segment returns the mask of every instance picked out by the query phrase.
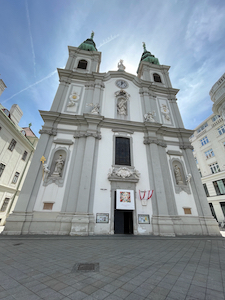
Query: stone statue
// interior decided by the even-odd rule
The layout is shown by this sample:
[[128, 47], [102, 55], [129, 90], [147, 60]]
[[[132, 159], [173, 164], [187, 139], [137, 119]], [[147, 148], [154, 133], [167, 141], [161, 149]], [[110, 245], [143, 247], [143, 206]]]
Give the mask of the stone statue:
[[93, 108], [91, 112], [91, 114], [99, 114], [99, 112], [100, 106], [98, 102], [97, 104], [93, 104]]
[[119, 115], [127, 115], [127, 100], [125, 99], [120, 99], [120, 100], [117, 105], [117, 111]]
[[95, 103], [86, 103], [87, 108], [89, 106], [93, 107], [92, 108], [92, 109], [90, 113], [93, 114], [97, 114], [98, 116], [100, 107], [99, 103], [93, 104]]
[[191, 177], [192, 179], [192, 175], [191, 174], [187, 174], [186, 178], [186, 182], [189, 183], [190, 183]]
[[154, 122], [155, 122], [155, 119], [154, 118], [156, 114], [154, 110], [153, 112], [149, 112], [146, 114], [144, 116], [145, 121]]
[[178, 165], [175, 165], [174, 168], [175, 177], [177, 185], [183, 185], [184, 183], [182, 177], [180, 167], [179, 169]]
[[48, 168], [47, 164], [43, 164], [43, 169], [44, 173], [47, 173], [47, 175], [50, 171]]
[[64, 164], [64, 160], [62, 155], [59, 155], [58, 159], [54, 162], [56, 162], [54, 171], [52, 175], [53, 176], [57, 177], [61, 176], [61, 175], [63, 168]]
[[118, 64], [118, 71], [123, 71], [127, 68], [123, 65], [123, 60], [121, 58]]

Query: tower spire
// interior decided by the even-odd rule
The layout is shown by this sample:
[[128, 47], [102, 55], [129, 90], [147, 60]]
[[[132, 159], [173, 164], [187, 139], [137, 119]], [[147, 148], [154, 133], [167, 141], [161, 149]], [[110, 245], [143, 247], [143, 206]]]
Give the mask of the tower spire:
[[92, 31], [91, 36], [90, 38], [86, 39], [86, 41], [85, 41], [81, 44], [80, 45], [78, 48], [82, 50], [91, 51], [97, 51], [97, 49], [95, 43], [93, 39], [94, 35], [94, 31]]

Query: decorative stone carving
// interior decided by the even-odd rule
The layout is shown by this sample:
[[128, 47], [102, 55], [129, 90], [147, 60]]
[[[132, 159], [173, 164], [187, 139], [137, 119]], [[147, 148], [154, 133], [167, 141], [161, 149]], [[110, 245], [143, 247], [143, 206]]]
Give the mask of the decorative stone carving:
[[185, 149], [183, 150], [189, 149], [193, 150], [194, 149], [192, 145], [190, 144], [186, 145], [184, 144], [180, 144], [179, 147], [181, 149]]
[[69, 96], [69, 101], [67, 105], [67, 107], [70, 107], [77, 106], [77, 103], [76, 103], [79, 99], [80, 98], [79, 95], [78, 96], [76, 92], [75, 92]]
[[100, 133], [96, 132], [98, 133], [91, 133], [87, 132], [85, 133], [75, 132], [74, 137], [75, 138], [89, 137], [93, 137], [99, 140], [101, 140], [102, 137]]
[[56, 162], [54, 171], [51, 176], [54, 177], [59, 177], [61, 176], [65, 160], [64, 162], [64, 160], [62, 155], [59, 155], [58, 159], [54, 162]]
[[178, 165], [175, 165], [174, 168], [174, 172], [177, 185], [183, 185], [184, 183], [182, 177], [180, 167], [179, 169]]
[[118, 71], [123, 71], [127, 68], [123, 65], [123, 60], [121, 58], [118, 64]]
[[189, 183], [190, 183], [190, 181], [192, 177], [192, 175], [191, 174], [187, 174], [186, 177], [186, 182]]
[[42, 167], [43, 165], [43, 169], [44, 173], [48, 174], [49, 172], [50, 174], [50, 171], [47, 164], [43, 164]]
[[115, 94], [115, 95], [117, 98], [122, 97], [127, 100], [128, 100], [130, 96], [131, 95], [126, 92], [127, 91], [122, 90], [118, 90], [120, 91], [116, 91]]
[[120, 178], [124, 179], [127, 178], [134, 179], [138, 179], [140, 178], [140, 174], [136, 169], [132, 169], [125, 167], [121, 167], [119, 168], [114, 168], [113, 167], [112, 172], [110, 168], [108, 175], [108, 179], [112, 179], [112, 177], [116, 178]]
[[122, 100], [121, 98], [117, 105], [117, 111], [119, 115], [127, 115], [127, 100], [122, 98]]
[[156, 115], [155, 111], [151, 112], [146, 113], [148, 114], [144, 114], [144, 117], [145, 121], [151, 122], [155, 122], [155, 119], [154, 118]]
[[185, 177], [184, 170], [185, 169], [183, 161], [180, 159], [174, 158], [170, 159], [172, 158], [169, 159], [170, 164], [173, 181], [174, 183], [175, 193], [178, 194], [183, 191], [187, 193], [187, 194], [191, 194], [190, 188], [188, 184], [189, 183], [192, 176], [191, 174], [187, 174]]
[[46, 134], [56, 136], [57, 135], [57, 131], [53, 129], [51, 130], [43, 129], [38, 132], [41, 134]]
[[166, 149], [167, 145], [165, 142], [155, 139], [150, 138], [152, 137], [144, 137], [144, 139], [143, 143], [146, 145], [151, 144], [153, 143], [162, 147], [165, 147]]
[[161, 104], [161, 110], [163, 115], [165, 119], [166, 120], [170, 122], [171, 120], [170, 116], [170, 112], [166, 104]]
[[99, 111], [100, 107], [99, 103], [93, 104], [95, 103], [87, 103], [86, 106], [90, 106], [93, 107], [91, 111], [91, 114], [94, 114], [99, 115]]

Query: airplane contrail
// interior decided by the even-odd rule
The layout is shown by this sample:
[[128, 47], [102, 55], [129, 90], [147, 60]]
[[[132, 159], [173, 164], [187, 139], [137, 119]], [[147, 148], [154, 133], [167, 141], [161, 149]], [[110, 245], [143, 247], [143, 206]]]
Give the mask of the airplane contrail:
[[36, 77], [36, 61], [34, 49], [33, 40], [31, 30], [30, 18], [29, 13], [27, 0], [25, 2], [26, 10], [26, 14], [28, 23], [29, 35], [31, 44], [31, 48], [33, 57], [34, 71], [34, 77]]
[[98, 49], [104, 45], [110, 42], [119, 36], [119, 33], [118, 35], [112, 36], [112, 35], [105, 40], [103, 40], [103, 41], [100, 45], [99, 47], [98, 45]]
[[38, 81], [32, 84], [18, 92], [2, 102], [3, 103], [4, 103], [16, 96], [21, 93], [38, 84], [51, 77], [56, 73], [57, 73], [57, 70], [54, 70], [56, 71], [50, 73], [50, 74]]

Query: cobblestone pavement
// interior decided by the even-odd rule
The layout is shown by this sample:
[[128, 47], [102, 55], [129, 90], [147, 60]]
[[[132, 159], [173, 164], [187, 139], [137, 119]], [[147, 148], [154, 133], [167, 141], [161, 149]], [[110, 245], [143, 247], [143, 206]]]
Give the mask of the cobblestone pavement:
[[[75, 299], [98, 299], [117, 300], [121, 299], [138, 300], [146, 299], [161, 300], [184, 300], [198, 299], [217, 300], [224, 299], [225, 285], [225, 239], [221, 237], [191, 237], [173, 238], [122, 236], [99, 237], [31, 236], [0, 236], [0, 299], [9, 300], [31, 300], [44, 299], [53, 300], [62, 299], [66, 300]], [[79, 263], [99, 263], [99, 271], [76, 271], [73, 266]]]

